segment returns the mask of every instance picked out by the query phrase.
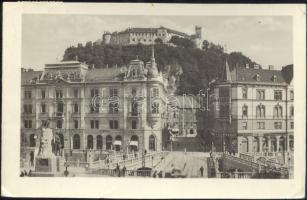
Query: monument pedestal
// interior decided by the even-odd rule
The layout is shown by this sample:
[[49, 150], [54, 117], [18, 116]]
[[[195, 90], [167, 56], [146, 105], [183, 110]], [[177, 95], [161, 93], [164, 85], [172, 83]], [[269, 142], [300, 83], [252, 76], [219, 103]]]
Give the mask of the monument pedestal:
[[63, 166], [64, 161], [64, 158], [57, 156], [45, 157], [37, 156], [35, 160], [35, 170], [33, 173], [34, 176], [58, 176], [58, 175], [63, 173], [64, 169], [63, 170], [64, 164]]

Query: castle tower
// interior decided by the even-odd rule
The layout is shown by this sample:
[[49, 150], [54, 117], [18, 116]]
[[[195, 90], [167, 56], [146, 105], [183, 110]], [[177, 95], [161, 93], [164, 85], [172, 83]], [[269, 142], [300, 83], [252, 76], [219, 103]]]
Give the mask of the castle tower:
[[201, 39], [202, 37], [202, 27], [198, 26], [195, 26], [195, 34], [197, 38]]
[[110, 32], [104, 32], [103, 37], [103, 44], [110, 44], [111, 39], [111, 35]]

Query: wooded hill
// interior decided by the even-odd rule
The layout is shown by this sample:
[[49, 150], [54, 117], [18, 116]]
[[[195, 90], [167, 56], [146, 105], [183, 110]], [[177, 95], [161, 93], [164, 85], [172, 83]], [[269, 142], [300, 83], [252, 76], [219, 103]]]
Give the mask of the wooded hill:
[[[256, 63], [246, 56], [239, 52], [225, 53], [223, 48], [219, 45], [217, 45], [204, 41], [203, 45], [203, 49], [196, 49], [187, 41], [181, 41], [177, 39], [172, 41], [172, 45], [156, 42], [155, 47], [155, 57], [159, 70], [166, 71], [169, 65], [170, 70], [170, 74], [174, 76], [178, 80], [176, 93], [179, 94], [188, 93], [197, 94], [199, 90], [205, 87], [208, 82], [217, 77], [224, 78], [226, 58], [231, 69], [235, 67], [245, 67], [247, 63], [252, 68]], [[86, 63], [91, 67], [99, 68], [110, 67], [128, 65], [129, 61], [136, 58], [137, 55], [140, 60], [149, 61], [151, 54], [151, 46], [141, 44], [128, 46], [108, 45], [87, 42], [85, 46], [79, 43], [77, 47], [70, 47], [66, 49], [63, 58], [64, 61], [71, 60], [75, 60], [77, 55], [78, 60]]]

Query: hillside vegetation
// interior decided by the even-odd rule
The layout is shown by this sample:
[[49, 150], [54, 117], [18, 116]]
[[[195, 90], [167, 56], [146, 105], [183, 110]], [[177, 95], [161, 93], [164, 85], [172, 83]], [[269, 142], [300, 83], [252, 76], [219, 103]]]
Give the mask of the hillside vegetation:
[[[222, 47], [218, 45], [204, 41], [203, 50], [194, 48], [188, 41], [182, 41], [176, 38], [172, 40], [173, 45], [170, 45], [158, 43], [155, 44], [155, 57], [159, 70], [164, 72], [170, 69], [170, 74], [174, 76], [178, 80], [176, 94], [190, 93], [197, 94], [199, 90], [205, 87], [208, 82], [217, 77], [224, 78], [226, 57], [231, 69], [235, 67], [244, 67], [247, 63], [251, 68], [255, 63], [251, 59], [239, 52], [225, 53]], [[149, 61], [151, 54], [151, 46], [142, 45], [142, 44], [128, 46], [108, 45], [87, 42], [84, 46], [80, 44], [76, 47], [70, 47], [66, 49], [63, 58], [64, 61], [73, 60], [77, 57], [79, 61], [87, 63], [91, 67], [99, 68], [128, 65], [129, 61], [137, 57], [145, 62]]]

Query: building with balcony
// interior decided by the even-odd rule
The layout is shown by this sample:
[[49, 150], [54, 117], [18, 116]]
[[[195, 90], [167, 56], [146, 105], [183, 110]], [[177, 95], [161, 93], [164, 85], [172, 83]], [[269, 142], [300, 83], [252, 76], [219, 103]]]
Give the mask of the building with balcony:
[[269, 69], [249, 68], [235, 68], [231, 71], [226, 61], [225, 78], [216, 82], [210, 89], [209, 108], [206, 119], [207, 123], [207, 137], [210, 141], [210, 145], [218, 151], [224, 151], [254, 154], [275, 154], [281, 152], [293, 152], [294, 132], [294, 123], [293, 119], [294, 113], [293, 101], [294, 97], [294, 93], [292, 81], [293, 71], [293, 66], [288, 66], [289, 70], [274, 70], [271, 65]]
[[58, 63], [46, 64], [44, 71], [30, 71], [22, 70], [21, 101], [22, 106], [21, 119], [21, 147], [25, 158], [30, 160], [38, 149], [41, 126], [46, 120], [51, 119], [50, 128], [59, 135], [64, 153], [68, 155], [78, 154], [80, 159], [84, 158], [87, 150], [99, 153], [112, 150], [120, 152], [131, 152], [143, 150], [152, 151], [162, 151], [162, 130], [166, 125], [164, 118], [166, 109], [167, 79], [158, 71], [153, 49], [151, 60], [145, 63], [138, 59], [132, 60], [127, 67], [118, 67], [98, 69], [88, 69], [87, 65], [77, 61], [65, 61]]

